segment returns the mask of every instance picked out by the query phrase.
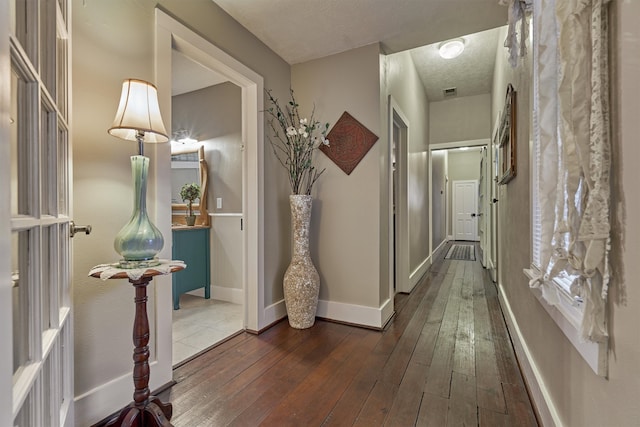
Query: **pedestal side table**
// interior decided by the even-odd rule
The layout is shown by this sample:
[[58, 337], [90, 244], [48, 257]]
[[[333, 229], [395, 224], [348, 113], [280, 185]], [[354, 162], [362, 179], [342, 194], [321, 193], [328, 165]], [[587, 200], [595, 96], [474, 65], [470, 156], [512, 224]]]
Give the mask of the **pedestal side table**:
[[151, 396], [148, 388], [150, 373], [148, 361], [149, 357], [149, 327], [146, 304], [147, 300], [147, 286], [154, 276], [168, 274], [182, 270], [187, 267], [182, 261], [170, 260], [160, 260], [160, 264], [146, 268], [132, 269], [120, 269], [117, 264], [102, 264], [95, 267], [90, 271], [89, 276], [104, 279], [128, 279], [135, 289], [135, 318], [133, 328], [133, 342], [134, 346], [133, 357], [134, 364], [133, 379], [135, 389], [132, 402], [120, 412], [119, 416], [106, 426], [139, 427], [171, 427], [172, 403], [163, 403], [155, 396]]

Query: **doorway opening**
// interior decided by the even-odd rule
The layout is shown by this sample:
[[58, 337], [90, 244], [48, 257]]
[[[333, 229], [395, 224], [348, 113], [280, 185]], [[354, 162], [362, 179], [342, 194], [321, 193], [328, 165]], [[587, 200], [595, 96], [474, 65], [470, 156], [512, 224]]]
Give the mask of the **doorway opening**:
[[390, 193], [389, 222], [389, 295], [391, 302], [396, 292], [410, 293], [411, 289], [409, 277], [408, 214], [407, 188], [408, 184], [408, 161], [409, 121], [395, 100], [390, 95], [389, 100], [389, 140], [391, 141], [389, 154], [390, 164], [389, 189]]
[[[172, 362], [174, 366], [181, 364], [213, 346], [244, 330], [244, 291], [242, 279], [243, 217], [244, 145], [242, 139], [242, 89], [217, 72], [196, 62], [175, 45], [172, 52], [172, 101], [171, 106], [172, 152], [171, 165], [173, 258], [185, 261], [189, 269], [173, 275]], [[185, 227], [181, 222], [182, 217], [180, 191], [182, 186], [193, 182], [203, 185], [199, 203], [201, 218], [194, 227]], [[195, 150], [203, 154], [196, 158]]]
[[430, 145], [429, 165], [431, 186], [429, 187], [431, 204], [430, 213], [432, 255], [445, 246], [448, 241], [456, 240], [479, 241], [479, 250], [481, 254], [485, 252], [488, 239], [482, 237], [491, 231], [487, 228], [489, 217], [487, 199], [485, 195], [489, 186], [488, 168], [486, 162], [486, 146], [490, 141], [485, 139]]
[[[256, 113], [263, 109], [263, 81], [262, 77], [160, 10], [156, 10], [156, 83], [165, 92], [164, 105], [172, 105], [169, 88], [173, 87], [173, 65], [167, 68], [176, 52], [195, 65], [214, 74], [222, 80], [195, 91], [206, 99], [207, 92], [225, 92], [238, 107], [237, 117], [231, 121], [235, 124], [222, 135], [196, 135], [201, 129], [189, 129], [188, 114], [180, 129], [172, 129], [173, 137], [177, 136], [176, 132], [193, 131], [195, 139], [204, 140], [210, 179], [209, 196], [210, 239], [211, 299], [242, 307], [240, 315], [230, 314], [233, 310], [221, 314], [219, 308], [216, 315], [207, 314], [204, 307], [197, 308], [196, 320], [181, 333], [186, 334], [193, 332], [194, 342], [200, 341], [209, 347], [224, 338], [216, 338], [213, 331], [202, 331], [206, 323], [214, 329], [221, 329], [220, 317], [234, 318], [234, 326], [226, 330], [228, 334], [244, 330], [260, 330], [264, 321], [263, 271], [259, 261], [263, 256], [262, 239], [263, 233], [263, 187], [260, 179], [263, 155], [262, 116]], [[198, 306], [207, 300], [197, 294], [207, 292], [199, 288], [195, 293], [182, 295], [186, 304], [195, 298]], [[159, 331], [159, 346], [166, 348], [175, 341], [170, 335]], [[171, 323], [174, 310], [160, 310], [157, 316], [165, 322]], [[223, 180], [234, 181], [233, 189], [226, 188]], [[218, 267], [223, 264], [228, 268], [224, 270]], [[224, 164], [226, 176], [221, 172]], [[212, 110], [209, 104], [206, 111]]]

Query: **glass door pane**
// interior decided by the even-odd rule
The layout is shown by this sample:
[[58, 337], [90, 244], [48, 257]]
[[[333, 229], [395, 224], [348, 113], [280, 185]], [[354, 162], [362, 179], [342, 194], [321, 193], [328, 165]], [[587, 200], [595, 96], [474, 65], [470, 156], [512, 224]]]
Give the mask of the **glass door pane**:
[[14, 22], [12, 22], [14, 33], [23, 49], [30, 61], [37, 70], [38, 64], [38, 1], [32, 0], [13, 0], [12, 5]]
[[69, 216], [68, 174], [69, 173], [68, 164], [69, 148], [68, 143], [68, 133], [66, 127], [58, 120], [57, 159], [57, 190], [57, 211], [59, 215], [65, 216]]
[[33, 179], [34, 165], [36, 159], [34, 155], [34, 142], [38, 140], [38, 115], [30, 114], [31, 108], [35, 103], [38, 92], [33, 90], [36, 84], [28, 81], [19, 64], [13, 64], [11, 76], [11, 111], [10, 124], [11, 163], [11, 210], [12, 216], [21, 215], [33, 215], [37, 197], [32, 190]]
[[58, 206], [56, 189], [57, 183], [57, 175], [56, 171], [58, 163], [57, 158], [57, 115], [53, 106], [49, 105], [49, 102], [43, 102], [41, 113], [40, 149], [41, 157], [40, 173], [43, 180], [41, 187], [42, 191], [42, 208], [41, 212], [45, 215], [56, 215]]
[[14, 376], [18, 375], [22, 367], [28, 364], [31, 358], [29, 345], [30, 341], [30, 306], [30, 299], [31, 277], [29, 269], [31, 253], [31, 240], [29, 231], [12, 232], [12, 254], [11, 258], [12, 272], [12, 296], [13, 318], [13, 370]]
[[57, 44], [56, 23], [57, 15], [56, 11], [57, 7], [56, 2], [52, 0], [40, 1], [40, 12], [39, 16], [40, 24], [39, 33], [40, 69], [40, 76], [52, 99], [56, 99], [57, 96], [56, 91], [56, 48]]

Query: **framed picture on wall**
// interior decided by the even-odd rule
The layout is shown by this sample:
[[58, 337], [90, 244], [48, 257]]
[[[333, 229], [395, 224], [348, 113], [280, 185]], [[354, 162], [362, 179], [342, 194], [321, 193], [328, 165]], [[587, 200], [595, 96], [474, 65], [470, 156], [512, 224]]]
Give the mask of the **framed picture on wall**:
[[497, 131], [495, 135], [497, 140], [497, 155], [496, 161], [497, 173], [496, 177], [498, 184], [506, 184], [516, 176], [516, 147], [517, 143], [516, 138], [517, 129], [516, 118], [517, 111], [516, 92], [510, 83], [507, 88], [505, 104]]

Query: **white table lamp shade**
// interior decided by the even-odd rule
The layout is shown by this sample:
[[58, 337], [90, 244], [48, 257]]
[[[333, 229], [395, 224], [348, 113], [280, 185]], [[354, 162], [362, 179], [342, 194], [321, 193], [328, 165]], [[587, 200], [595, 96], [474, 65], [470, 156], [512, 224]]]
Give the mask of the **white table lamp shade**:
[[112, 135], [122, 139], [136, 141], [140, 133], [144, 133], [143, 142], [150, 143], [163, 143], [169, 140], [160, 112], [157, 95], [157, 90], [154, 85], [145, 81], [134, 79], [128, 79], [123, 82], [121, 97], [116, 116], [112, 125], [108, 132]]

